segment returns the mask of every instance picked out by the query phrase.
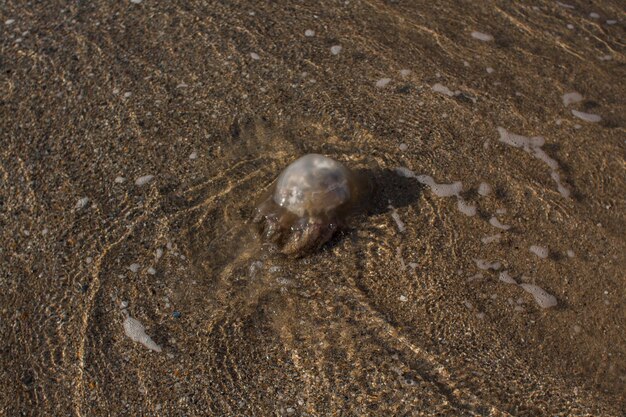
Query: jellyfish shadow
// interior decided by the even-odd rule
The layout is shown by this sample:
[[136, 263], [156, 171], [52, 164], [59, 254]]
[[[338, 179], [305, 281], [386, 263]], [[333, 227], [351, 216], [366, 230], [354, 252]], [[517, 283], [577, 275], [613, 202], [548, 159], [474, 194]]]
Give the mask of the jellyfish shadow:
[[405, 177], [390, 169], [369, 168], [367, 169], [357, 169], [353, 171], [359, 182], [359, 186], [363, 194], [361, 198], [345, 228], [323, 245], [323, 250], [329, 250], [336, 246], [344, 239], [353, 234], [354, 230], [358, 228], [357, 224], [365, 224], [368, 218], [376, 216], [409, 206], [413, 206], [418, 213], [419, 209], [416, 204], [424, 188], [415, 178]]
[[390, 169], [373, 168], [373, 169], [354, 170], [356, 175], [362, 183], [365, 191], [362, 200], [356, 210], [356, 215], [375, 216], [408, 206], [414, 206], [420, 196], [424, 186], [414, 178], [405, 177]]

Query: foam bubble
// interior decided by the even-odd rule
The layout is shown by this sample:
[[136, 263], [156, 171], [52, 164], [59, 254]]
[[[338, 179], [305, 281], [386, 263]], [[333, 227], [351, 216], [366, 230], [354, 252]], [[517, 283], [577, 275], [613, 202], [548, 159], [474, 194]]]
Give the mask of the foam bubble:
[[499, 273], [499, 280], [505, 283], [510, 284], [517, 284], [517, 282], [514, 278], [510, 276], [509, 272], [506, 270]]
[[481, 182], [478, 189], [478, 193], [482, 196], [485, 196], [489, 195], [492, 191], [492, 187], [488, 184], [484, 182]]
[[132, 340], [140, 343], [149, 349], [157, 352], [161, 352], [162, 348], [157, 344], [147, 335], [145, 331], [145, 327], [137, 320], [130, 317], [126, 317], [123, 324], [124, 330], [126, 335]]
[[594, 114], [593, 114], [582, 112], [572, 109], [572, 114], [577, 117], [585, 121], [595, 123], [593, 122], [598, 122], [602, 120], [601, 116]]
[[405, 225], [400, 218], [400, 217], [396, 210], [393, 206], [389, 205], [388, 207], [392, 210], [391, 215], [397, 226], [400, 233], [404, 233], [406, 229]]
[[539, 257], [544, 259], [548, 257], [549, 253], [548, 249], [542, 246], [536, 245], [531, 245], [529, 249], [529, 251]]
[[574, 9], [576, 8], [572, 5], [560, 2], [561, 1], [556, 1], [556, 4], [564, 8], [570, 9]]
[[146, 175], [144, 176], [139, 177], [135, 180], [135, 184], [138, 186], [142, 186], [147, 184], [153, 180], [155, 176], [151, 175]]
[[453, 96], [456, 94], [453, 92], [447, 87], [439, 83], [437, 83], [430, 87], [433, 91], [449, 96]]
[[526, 152], [545, 163], [551, 170], [551, 177], [555, 182], [557, 186], [557, 189], [563, 197], [568, 198], [570, 194], [569, 189], [560, 181], [560, 175], [557, 171], [559, 168], [558, 162], [547, 155], [541, 148], [545, 143], [545, 139], [541, 136], [531, 137], [530, 138], [512, 133], [501, 127], [496, 128], [500, 135], [500, 141], [514, 147], [521, 148]]
[[491, 269], [496, 270], [500, 269], [502, 263], [497, 261], [492, 263], [481, 259], [474, 259], [474, 260], [476, 264], [479, 269], [484, 270]]
[[420, 183], [428, 186], [434, 194], [440, 197], [446, 197], [455, 196], [459, 194], [462, 189], [462, 183], [458, 181], [450, 184], [440, 184], [436, 183], [432, 177], [427, 175], [419, 175], [415, 177]]
[[456, 196], [458, 200], [457, 203], [457, 208], [464, 214], [468, 216], [474, 216], [476, 213], [476, 206], [467, 203], [461, 198], [460, 193], [462, 190], [462, 182], [458, 181], [448, 184], [438, 184], [431, 176], [425, 175], [417, 175], [412, 171], [405, 167], [396, 167], [395, 172], [399, 175], [408, 178], [415, 178], [419, 182], [429, 187], [434, 194], [439, 197], [447, 197]]
[[475, 206], [467, 203], [463, 199], [459, 197], [457, 201], [457, 208], [464, 214], [468, 216], [473, 216], [476, 214], [477, 210]]
[[382, 88], [388, 85], [391, 81], [391, 79], [389, 78], [382, 78], [377, 81], [375, 85], [378, 88]]
[[481, 41], [485, 41], [486, 42], [491, 41], [494, 39], [492, 35], [476, 31], [474, 31], [470, 33], [472, 37]]
[[499, 232], [498, 234], [493, 235], [484, 237], [481, 239], [482, 243], [486, 244], [495, 243], [499, 242], [502, 236]]
[[537, 303], [541, 308], [548, 308], [553, 307], [557, 305], [557, 301], [555, 297], [547, 292], [541, 288], [533, 284], [528, 284], [524, 283], [519, 286], [532, 295]]
[[567, 106], [571, 104], [577, 103], [583, 100], [583, 96], [579, 93], [574, 91], [572, 92], [563, 94], [562, 99], [564, 105]]
[[342, 50], [342, 46], [340, 45], [335, 45], [331, 47], [330, 50], [333, 55], [338, 55]]
[[507, 225], [502, 223], [494, 216], [490, 218], [489, 223], [493, 226], [497, 228], [499, 228], [503, 230], [508, 230], [512, 227], [509, 225]]

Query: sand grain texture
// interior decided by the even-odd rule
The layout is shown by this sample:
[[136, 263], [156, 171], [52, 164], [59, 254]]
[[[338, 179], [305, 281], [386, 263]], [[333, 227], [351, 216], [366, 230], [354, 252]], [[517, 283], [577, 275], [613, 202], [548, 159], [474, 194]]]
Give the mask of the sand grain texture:
[[[21, 2], [9, 0], [0, 10], [0, 415], [138, 416], [411, 415], [619, 416], [626, 405], [625, 275], [626, 259], [625, 88], [623, 3], [570, 1], [572, 8], [545, 1], [529, 2], [376, 1], [266, 2], [153, 1]], [[313, 152], [325, 154], [369, 175], [375, 188], [364, 209], [323, 250], [299, 259], [280, 258], [261, 247], [246, 224], [255, 202], [284, 167], [301, 155]], [[498, 127], [527, 138], [543, 137], [540, 157], [499, 141]], [[522, 287], [498, 280], [500, 271], [519, 284], [535, 285], [556, 298], [556, 306], [542, 310]], [[125, 315], [135, 318], [160, 353], [133, 341], [124, 332]], [[428, 176], [436, 185], [462, 183], [462, 190], [441, 198], [416, 179]], [[499, 263], [500, 270], [479, 270], [475, 258]], [[550, 250], [545, 259], [528, 252], [533, 244]], [[577, 91], [583, 99], [564, 106], [563, 96]], [[590, 121], [573, 116], [572, 111], [601, 116]], [[490, 225], [491, 217], [510, 227], [507, 231]], [[498, 233], [502, 236], [486, 245], [480, 239]], [[478, 193], [482, 182], [489, 184], [493, 192]], [[471, 217], [459, 210], [473, 206]], [[567, 187], [569, 199], [556, 187]]]

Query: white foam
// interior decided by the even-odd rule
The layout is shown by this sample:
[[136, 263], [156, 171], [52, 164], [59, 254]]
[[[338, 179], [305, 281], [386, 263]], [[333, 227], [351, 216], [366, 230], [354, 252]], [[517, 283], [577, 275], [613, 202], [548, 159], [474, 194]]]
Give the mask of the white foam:
[[459, 197], [457, 201], [457, 208], [464, 214], [468, 216], [473, 216], [475, 215], [477, 210], [475, 206], [467, 203], [463, 199]]
[[378, 88], [382, 88], [388, 85], [391, 81], [391, 79], [389, 78], [382, 78], [377, 81], [375, 85]]
[[493, 226], [497, 228], [499, 228], [503, 230], [508, 230], [512, 227], [509, 225], [507, 225], [502, 223], [494, 216], [490, 218], [489, 223]]
[[572, 109], [572, 114], [577, 117], [585, 121], [590, 122], [598, 122], [602, 120], [601, 116], [594, 114], [593, 114], [582, 112]]
[[458, 181], [450, 184], [440, 184], [436, 183], [432, 177], [427, 175], [418, 175], [414, 177], [421, 183], [428, 186], [434, 194], [440, 197], [444, 197], [457, 196], [462, 190], [462, 183]]
[[563, 94], [562, 99], [564, 105], [567, 106], [571, 104], [577, 103], [583, 100], [583, 96], [579, 93], [574, 91], [572, 92]]
[[408, 178], [414, 178], [422, 184], [428, 186], [435, 195], [439, 197], [447, 197], [456, 196], [458, 200], [457, 203], [457, 208], [464, 214], [468, 216], [474, 216], [476, 213], [476, 207], [465, 202], [460, 195], [462, 188], [462, 182], [458, 181], [448, 184], [442, 184], [436, 183], [432, 177], [427, 175], [417, 175], [412, 171], [405, 167], [396, 167], [395, 172], [399, 175]]
[[330, 50], [333, 55], [338, 55], [342, 50], [342, 46], [340, 45], [335, 45], [331, 47]]
[[474, 260], [476, 264], [479, 269], [484, 270], [491, 269], [496, 270], [500, 269], [501, 265], [501, 263], [497, 261], [492, 263], [489, 262], [481, 259], [474, 259]]
[[138, 186], [142, 186], [147, 184], [153, 180], [155, 176], [151, 175], [146, 175], [144, 176], [139, 177], [135, 180], [135, 184]]
[[508, 284], [517, 284], [517, 282], [514, 278], [510, 276], [509, 272], [506, 270], [499, 273], [499, 280]]
[[260, 58], [260, 57], [257, 53], [253, 52], [251, 52], [250, 55], [251, 58], [255, 60], [259, 60]]
[[412, 171], [409, 169], [405, 167], [397, 167], [393, 170], [399, 175], [408, 178], [416, 178], [416, 174]]
[[83, 197], [77, 201], [76, 206], [75, 204], [76, 209], [80, 209], [85, 207], [89, 201], [89, 198], [87, 197]]
[[433, 91], [449, 96], [453, 96], [456, 94], [453, 92], [447, 87], [439, 83], [437, 83], [430, 87]]
[[481, 182], [478, 189], [478, 193], [482, 196], [485, 196], [489, 195], [492, 191], [492, 187], [488, 184], [484, 182]]
[[476, 31], [472, 31], [474, 32], [471, 32], [471, 36], [476, 39], [487, 42], [490, 41], [492, 41], [494, 39], [492, 35]]
[[509, 145], [522, 149], [536, 158], [544, 162], [551, 170], [551, 177], [555, 182], [557, 186], [557, 189], [563, 197], [568, 198], [570, 194], [570, 190], [561, 182], [560, 175], [557, 171], [559, 168], [558, 162], [547, 155], [541, 148], [545, 143], [545, 139], [541, 136], [531, 137], [530, 138], [512, 133], [501, 127], [496, 128], [500, 135], [500, 141]]
[[149, 349], [157, 352], [161, 352], [162, 348], [157, 344], [147, 335], [145, 331], [145, 327], [137, 320], [130, 317], [126, 317], [123, 324], [124, 330], [126, 335], [132, 340], [140, 343]]
[[311, 37], [315, 36], [315, 31], [310, 29], [306, 29], [304, 33], [306, 37]]
[[498, 234], [493, 235], [484, 237], [481, 239], [482, 243], [486, 244], [495, 243], [499, 242], [502, 236], [499, 232]]
[[557, 305], [557, 301], [555, 297], [547, 292], [541, 288], [533, 284], [525, 284], [519, 284], [523, 289], [532, 295], [537, 303], [541, 308], [548, 308], [553, 307]]
[[400, 218], [400, 217], [396, 210], [393, 206], [389, 205], [388, 207], [392, 210], [391, 215], [397, 226], [400, 233], [404, 233], [406, 229], [405, 225]]
[[556, 4], [564, 8], [570, 9], [574, 9], [576, 8], [572, 5], [560, 2], [561, 1], [556, 1]]
[[529, 249], [529, 251], [539, 257], [544, 259], [548, 257], [549, 253], [548, 249], [542, 246], [536, 245], [531, 245]]

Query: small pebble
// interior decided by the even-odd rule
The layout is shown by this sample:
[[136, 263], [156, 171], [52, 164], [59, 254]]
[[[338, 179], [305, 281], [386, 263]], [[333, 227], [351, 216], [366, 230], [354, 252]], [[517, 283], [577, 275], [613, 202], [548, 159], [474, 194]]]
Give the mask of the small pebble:
[[312, 29], [308, 29], [304, 31], [306, 32], [304, 33], [306, 37], [313, 37], [315, 35], [315, 31], [311, 30]]
[[260, 57], [257, 53], [251, 52], [250, 55], [251, 58], [255, 60], [259, 60], [260, 58]]
[[137, 263], [134, 263], [130, 265], [129, 268], [130, 271], [135, 273], [139, 271], [140, 267], [141, 266]]
[[125, 92], [124, 94], [124, 98], [128, 98], [132, 96], [132, 93], [130, 92]]
[[120, 176], [119, 176], [115, 178], [114, 182], [120, 184], [125, 182], [125, 178]]
[[193, 151], [195, 152], [193, 152], [189, 155], [189, 159], [192, 160], [193, 160], [197, 159], [198, 155], [197, 152]]
[[79, 199], [76, 204], [76, 209], [80, 209], [85, 207], [89, 201], [89, 198], [87, 197], [82, 197], [84, 198]]
[[179, 318], [181, 317], [181, 313], [178, 311], [174, 311], [172, 314], [173, 317], [175, 318]]
[[149, 267], [147, 271], [149, 275], [155, 275], [157, 271], [156, 270], [155, 268], [151, 267]]
[[402, 295], [399, 298], [399, 299], [401, 302], [405, 302], [409, 300], [408, 299], [406, 296]]

